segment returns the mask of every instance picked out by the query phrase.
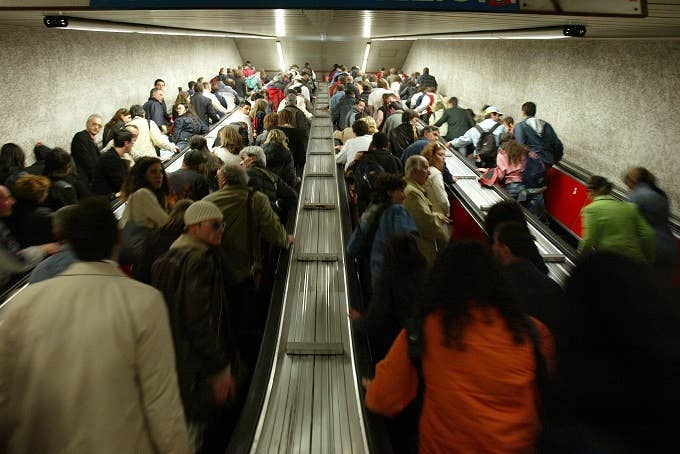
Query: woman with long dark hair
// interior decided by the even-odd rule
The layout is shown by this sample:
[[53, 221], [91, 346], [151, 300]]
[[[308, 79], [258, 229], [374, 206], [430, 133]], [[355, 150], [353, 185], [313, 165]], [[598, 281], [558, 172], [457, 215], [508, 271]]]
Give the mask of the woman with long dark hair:
[[159, 158], [144, 156], [137, 161], [130, 171], [127, 179], [123, 186], [121, 193], [121, 199], [127, 202], [121, 220], [122, 227], [130, 220], [140, 226], [150, 228], [157, 228], [163, 225], [168, 221], [169, 202], [169, 188], [165, 171]]
[[129, 109], [125, 108], [121, 108], [116, 111], [112, 117], [105, 125], [103, 131], [102, 142], [104, 146], [114, 138], [114, 132], [119, 130], [123, 128], [126, 124], [132, 120]]
[[176, 105], [177, 112], [177, 116], [174, 121], [172, 136], [172, 141], [181, 147], [185, 145], [193, 135], [199, 135], [206, 134], [209, 130], [208, 126], [193, 113], [191, 104], [181, 104]]
[[294, 114], [289, 110], [285, 109], [278, 112], [279, 123], [274, 128], [282, 131], [287, 135], [289, 148], [293, 156], [297, 174], [302, 175], [302, 170], [306, 161], [306, 154], [305, 131], [302, 129], [295, 126], [295, 119]]
[[[423, 402], [419, 423], [419, 449], [420, 453], [533, 452], [540, 424], [537, 402], [537, 372], [535, 352], [530, 333], [534, 328], [539, 332], [542, 353], [551, 367], [555, 345], [548, 330], [537, 320], [526, 318], [507, 286], [488, 247], [478, 242], [453, 242], [438, 257], [423, 293], [422, 353], [421, 360], [424, 389]], [[401, 331], [385, 359], [377, 365], [374, 381], [364, 380], [367, 390], [365, 401], [369, 409], [386, 416], [391, 416], [401, 411], [416, 397], [420, 378], [410, 358], [406, 331]], [[479, 285], [479, 276], [484, 276], [484, 286]]]

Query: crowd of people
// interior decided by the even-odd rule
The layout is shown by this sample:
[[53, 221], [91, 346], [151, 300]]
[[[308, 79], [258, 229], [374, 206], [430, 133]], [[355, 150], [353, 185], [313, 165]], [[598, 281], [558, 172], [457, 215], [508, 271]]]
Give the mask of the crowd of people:
[[[341, 65], [331, 79], [330, 111], [336, 130], [336, 162], [343, 166], [356, 215], [346, 254], [357, 261], [366, 306], [350, 308], [353, 330], [368, 337], [376, 376], [364, 379], [366, 408], [386, 417], [394, 452], [638, 452], [658, 446], [668, 426], [653, 396], [638, 397], [637, 380], [658, 387], [679, 370], [680, 358], [674, 346], [662, 354], [651, 351], [678, 340], [671, 327], [680, 315], [664, 294], [677, 267], [677, 241], [670, 231], [668, 198], [647, 169], [634, 167], [622, 177], [631, 194], [627, 202], [611, 197], [612, 183], [595, 175], [586, 184], [591, 203], [582, 210], [584, 233], [577, 250], [584, 256], [563, 288], [547, 275], [549, 271], [529, 231], [522, 206], [542, 220], [546, 218], [543, 205], [546, 171], [563, 157], [563, 145], [550, 124], [536, 117], [536, 103], [524, 102], [518, 124], [493, 105], [484, 106], [481, 118], [460, 107], [455, 96], [442, 103], [435, 79], [425, 67], [423, 74], [402, 75], [397, 71], [368, 76], [350, 73]], [[448, 185], [455, 184], [444, 161], [451, 149], [477, 166], [481, 185], [501, 185], [516, 202], [502, 202], [490, 208], [486, 221], [489, 245], [452, 239]], [[593, 358], [601, 361], [591, 384], [583, 380]], [[677, 403], [678, 392], [663, 385], [664, 397]], [[621, 303], [619, 314], [608, 321], [605, 312]], [[652, 425], [636, 415], [646, 412], [657, 415]], [[614, 363], [628, 355], [633, 364], [629, 369]], [[599, 337], [614, 331], [611, 349]], [[592, 317], [604, 326], [598, 331], [584, 317]], [[601, 281], [585, 277], [597, 267]], [[629, 404], [624, 416], [632, 421], [622, 421], [617, 411]], [[607, 296], [608, 282], [622, 285]], [[649, 377], [634, 369], [648, 367]], [[597, 395], [610, 385], [607, 397]], [[635, 354], [626, 349], [637, 342]], [[652, 336], [655, 325], [664, 327]], [[647, 300], [653, 307], [640, 308]], [[629, 431], [639, 424], [637, 434]]]
[[[355, 227], [346, 251], [359, 265], [365, 302], [350, 309], [353, 329], [369, 337], [376, 376], [364, 379], [366, 408], [386, 417], [396, 452], [558, 452], [626, 452], [664, 445], [671, 422], [662, 416], [678, 402], [672, 379], [678, 368], [675, 328], [679, 316], [661, 288], [658, 270], [672, 271], [677, 255], [668, 223], [668, 198], [645, 168], [632, 168], [624, 178], [632, 204], [611, 198], [612, 183], [595, 175], [587, 184], [592, 203], [583, 210], [584, 236], [578, 250], [584, 254], [564, 288], [553, 281], [529, 231], [522, 206], [542, 218], [545, 170], [561, 159], [564, 148], [550, 124], [537, 118], [534, 102], [522, 105], [523, 120], [516, 124], [494, 105], [484, 106], [481, 118], [439, 94], [436, 78], [427, 69], [409, 76], [392, 69], [368, 75], [338, 64], [328, 77], [337, 163], [342, 166], [353, 206]], [[285, 227], [297, 205], [317, 82], [309, 63], [270, 78], [247, 63], [235, 69], [221, 68], [215, 77], [192, 80], [168, 110], [162, 79], [156, 80], [147, 103], [118, 109], [108, 123], [94, 113], [73, 139], [70, 151], [36, 144], [36, 162], [27, 168], [25, 152], [15, 144], [4, 144], [0, 155], [0, 284], [7, 285], [32, 267], [29, 283], [4, 311], [0, 337], [0, 449], [4, 452], [223, 452], [244, 400], [262, 340], [277, 253], [296, 241]], [[450, 149], [477, 164], [485, 184], [502, 183], [515, 201], [496, 204], [486, 215], [487, 244], [453, 239], [449, 186], [456, 184], [444, 161]], [[184, 149], [182, 169], [166, 175], [163, 160]], [[222, 126], [212, 148], [202, 135], [219, 122]], [[126, 201], [120, 221], [112, 213], [112, 200]]]
[[[35, 145], [36, 163], [26, 168], [26, 153], [16, 144], [5, 144], [0, 154], [0, 267], [3, 287], [30, 270], [29, 283], [3, 315], [2, 343], [12, 357], [2, 354], [0, 369], [2, 402], [7, 393], [31, 400], [12, 399], [0, 412], [0, 442], [3, 452], [102, 451], [104, 439], [118, 452], [223, 452], [241, 409], [256, 362], [264, 327], [278, 251], [295, 242], [284, 226], [296, 208], [309, 133], [311, 104], [316, 89], [314, 72], [308, 67], [294, 67], [270, 80], [248, 63], [235, 69], [221, 68], [217, 76], [192, 81], [169, 110], [165, 103], [163, 80], [156, 80], [147, 103], [118, 109], [107, 124], [97, 113], [87, 119], [86, 128], [73, 136], [70, 153], [60, 148]], [[53, 320], [58, 341], [24, 343], [24, 313], [33, 311], [35, 300], [45, 298], [57, 287], [56, 299], [29, 323]], [[33, 369], [32, 360], [58, 360], [59, 368], [50, 372], [50, 386], [38, 389], [44, 368]], [[32, 409], [52, 403], [51, 392], [64, 396], [69, 405], [38, 413]], [[181, 169], [167, 174], [163, 161], [183, 150]], [[203, 135], [218, 122], [221, 128], [211, 149]], [[53, 318], [61, 300], [68, 300], [67, 317]], [[118, 200], [126, 202], [119, 221], [112, 210]], [[69, 358], [79, 358], [78, 370], [61, 367]], [[86, 364], [97, 364], [96, 371], [85, 371]], [[48, 428], [46, 417], [60, 421]], [[57, 354], [52, 347], [69, 344]]]

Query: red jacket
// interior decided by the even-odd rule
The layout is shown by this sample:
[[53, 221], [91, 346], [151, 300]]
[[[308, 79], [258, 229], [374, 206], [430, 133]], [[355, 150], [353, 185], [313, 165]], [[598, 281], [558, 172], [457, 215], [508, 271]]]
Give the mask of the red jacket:
[[284, 92], [276, 87], [267, 86], [266, 89], [267, 90], [272, 111], [276, 112], [280, 103], [285, 97]]

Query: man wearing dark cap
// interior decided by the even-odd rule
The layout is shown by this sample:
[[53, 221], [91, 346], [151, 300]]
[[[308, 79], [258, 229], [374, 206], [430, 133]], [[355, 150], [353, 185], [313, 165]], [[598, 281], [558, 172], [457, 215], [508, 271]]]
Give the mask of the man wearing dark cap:
[[203, 174], [203, 167], [207, 161], [207, 157], [203, 151], [193, 149], [189, 149], [184, 156], [182, 168], [168, 175], [171, 194], [178, 200], [183, 199], [199, 200], [209, 194], [209, 183], [207, 179]]

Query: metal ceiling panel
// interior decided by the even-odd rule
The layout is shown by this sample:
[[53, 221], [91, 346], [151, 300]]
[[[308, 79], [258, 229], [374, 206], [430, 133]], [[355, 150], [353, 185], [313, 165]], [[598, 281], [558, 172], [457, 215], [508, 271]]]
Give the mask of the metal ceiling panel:
[[[680, 0], [648, 1], [646, 17], [566, 16], [539, 14], [462, 13], [423, 11], [278, 10], [154, 10], [96, 11], [84, 9], [73, 10], [5, 9], [0, 16], [0, 26], [18, 26], [42, 29], [42, 17], [56, 12], [77, 18], [145, 25], [273, 36], [282, 41], [286, 63], [303, 63], [308, 61], [316, 68], [328, 68], [334, 63], [360, 64], [366, 41], [376, 38], [407, 35], [416, 39], [421, 35], [546, 27], [570, 24], [585, 24], [588, 30], [585, 39], [635, 39], [680, 38]], [[399, 66], [403, 64], [412, 43], [408, 41], [386, 42], [373, 41], [367, 69], [372, 71], [384, 66]], [[257, 66], [278, 71], [278, 60], [274, 42], [238, 38], [236, 43], [242, 56], [251, 60]], [[16, 2], [0, 1], [1, 7], [16, 6]], [[73, 4], [82, 4], [74, 0]], [[68, 3], [61, 1], [57, 5]]]

